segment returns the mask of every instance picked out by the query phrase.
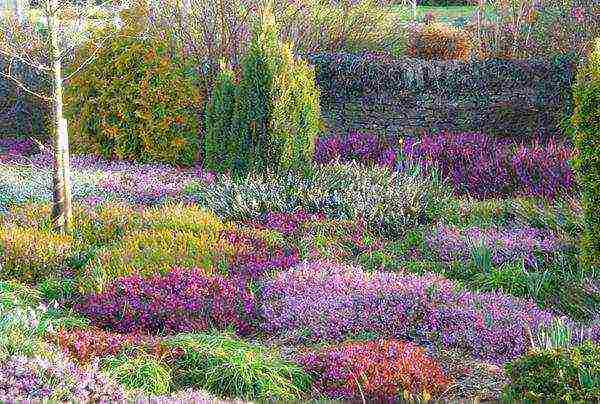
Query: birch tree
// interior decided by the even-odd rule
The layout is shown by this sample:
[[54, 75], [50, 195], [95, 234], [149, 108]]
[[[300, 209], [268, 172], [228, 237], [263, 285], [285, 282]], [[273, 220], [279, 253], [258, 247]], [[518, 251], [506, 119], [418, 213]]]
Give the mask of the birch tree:
[[[25, 93], [38, 98], [50, 105], [50, 132], [53, 137], [53, 201], [52, 218], [53, 228], [62, 233], [69, 233], [72, 228], [72, 208], [68, 129], [67, 122], [63, 116], [63, 87], [70, 77], [63, 77], [63, 63], [77, 48], [80, 40], [85, 40], [85, 32], [82, 38], [65, 38], [64, 34], [69, 31], [68, 27], [69, 21], [61, 18], [61, 13], [70, 5], [67, 1], [53, 0], [44, 0], [40, 2], [42, 6], [43, 20], [46, 24], [46, 33], [38, 36], [33, 28], [24, 20], [14, 16], [6, 16], [3, 35], [0, 39], [0, 57], [4, 58], [4, 69], [0, 73], [0, 79], [9, 80]], [[50, 83], [50, 90], [45, 92], [37, 88], [32, 88], [23, 79], [17, 70], [21, 71], [24, 67], [43, 77], [44, 81]], [[92, 60], [88, 59], [75, 69], [75, 73]]]

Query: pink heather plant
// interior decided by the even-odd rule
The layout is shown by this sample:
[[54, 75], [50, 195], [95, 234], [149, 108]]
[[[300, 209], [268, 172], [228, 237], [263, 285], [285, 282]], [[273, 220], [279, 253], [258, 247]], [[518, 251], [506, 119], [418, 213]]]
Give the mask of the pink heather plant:
[[251, 323], [254, 317], [255, 305], [253, 296], [246, 290], [232, 281], [219, 276], [208, 276], [197, 270], [175, 269], [165, 275], [148, 278], [143, 278], [137, 275], [117, 279], [110, 290], [99, 294], [88, 295], [75, 307], [78, 312], [91, 320], [92, 325], [108, 330], [124, 333], [176, 334], [182, 332], [193, 332], [232, 327], [240, 334], [247, 334], [252, 328]]
[[78, 368], [74, 363], [62, 358], [58, 358], [51, 361], [35, 358], [13, 356], [4, 361], [0, 361], [0, 402], [27, 402], [47, 400], [62, 402], [70, 401], [104, 403], [122, 402], [125, 398], [124, 392], [120, 386], [100, 373], [95, 366], [88, 369]]
[[491, 293], [460, 292], [451, 281], [434, 275], [418, 276], [382, 272], [366, 273], [360, 268], [342, 265], [327, 261], [317, 261], [302, 264], [291, 270], [280, 273], [264, 285], [261, 294], [262, 331], [286, 340], [318, 342], [323, 341], [341, 341], [348, 337], [367, 334], [388, 338], [412, 339], [420, 341], [439, 343], [446, 347], [458, 347], [476, 357], [495, 363], [502, 363], [522, 354], [527, 348], [524, 325], [528, 325], [534, 332], [541, 325], [549, 322], [553, 317], [551, 313], [538, 309], [532, 302]]

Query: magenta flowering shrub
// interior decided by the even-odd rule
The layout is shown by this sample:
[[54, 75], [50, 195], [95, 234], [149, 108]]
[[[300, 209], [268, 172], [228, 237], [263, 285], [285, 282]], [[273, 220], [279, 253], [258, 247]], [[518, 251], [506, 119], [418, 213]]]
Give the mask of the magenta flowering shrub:
[[35, 149], [35, 144], [32, 140], [28, 139], [0, 139], [0, 162], [12, 160], [24, 157], [32, 153]]
[[543, 143], [537, 140], [530, 145], [519, 145], [511, 155], [509, 165], [516, 184], [514, 193], [519, 196], [538, 196], [548, 198], [553, 198], [566, 192], [576, 189], [575, 177], [570, 165], [570, 161], [573, 155], [573, 150], [568, 146], [553, 139], [549, 139]]
[[573, 172], [568, 164], [573, 152], [569, 145], [551, 139], [542, 141], [538, 140], [530, 144], [517, 144], [508, 140], [498, 139], [479, 133], [454, 133], [444, 132], [436, 135], [426, 135], [417, 140], [409, 139], [403, 144], [403, 153], [407, 160], [418, 163], [425, 168], [434, 167], [439, 169], [443, 177], [449, 180], [458, 194], [468, 194], [481, 199], [486, 198], [513, 196], [532, 196], [548, 198], [554, 198], [563, 194], [571, 193], [576, 189]]
[[530, 227], [507, 229], [490, 228], [484, 229], [474, 227], [464, 230], [448, 226], [438, 226], [433, 232], [426, 237], [427, 246], [435, 255], [439, 261], [447, 264], [458, 261], [465, 262], [471, 260], [473, 250], [483, 246], [489, 251], [491, 262], [495, 266], [524, 260], [526, 268], [531, 269], [539, 268], [552, 259], [554, 255], [567, 247], [566, 243], [550, 232]]
[[255, 234], [251, 235], [246, 232], [238, 230], [239, 231], [227, 231], [222, 234], [222, 239], [227, 245], [231, 245], [235, 253], [229, 263], [229, 268], [228, 272], [232, 278], [241, 281], [255, 280], [264, 274], [275, 269], [282, 270], [287, 269], [297, 264], [300, 258], [298, 248], [285, 245], [271, 245], [263, 238]]
[[261, 328], [265, 333], [293, 341], [341, 341], [348, 337], [366, 334], [389, 338], [409, 338], [443, 344], [447, 347], [460, 347], [473, 356], [495, 363], [502, 363], [524, 353], [527, 347], [525, 324], [535, 331], [541, 325], [549, 322], [553, 318], [550, 313], [539, 309], [531, 302], [498, 294], [483, 294], [459, 291], [452, 282], [434, 275], [417, 276], [380, 272], [369, 274], [357, 267], [347, 266], [327, 261], [314, 261], [281, 273], [265, 283], [261, 292], [261, 313], [263, 320]]
[[379, 340], [366, 342], [353, 342], [306, 353], [298, 357], [298, 362], [309, 372], [315, 376], [313, 387], [321, 394], [333, 399], [357, 400], [363, 398], [372, 402], [396, 402], [398, 398], [409, 397], [414, 399], [435, 396], [444, 391], [449, 381], [438, 364], [426, 355], [422, 348], [407, 342], [391, 340]]
[[154, 334], [174, 334], [182, 332], [193, 332], [232, 327], [238, 334], [246, 334], [251, 330], [255, 311], [255, 299], [246, 289], [232, 281], [219, 276], [208, 276], [197, 270], [175, 269], [165, 275], [143, 278], [137, 275], [117, 279], [106, 292], [84, 296], [83, 300], [75, 306], [76, 311], [90, 319], [92, 325], [107, 330], [123, 333], [140, 332]]
[[314, 160], [318, 163], [323, 164], [333, 161], [347, 162], [352, 161], [357, 161], [369, 164], [376, 164], [390, 168], [394, 168], [396, 164], [396, 151], [383, 140], [376, 135], [367, 133], [355, 132], [351, 132], [345, 137], [335, 136], [327, 138], [319, 138], [316, 143], [315, 154]]
[[318, 139], [315, 154], [315, 161], [322, 164], [334, 161], [348, 162], [355, 161], [395, 168], [401, 161], [419, 165], [425, 168], [437, 168], [443, 177], [451, 182], [457, 194], [462, 195], [467, 194], [480, 198], [487, 198], [511, 196], [537, 196], [551, 199], [577, 189], [574, 175], [569, 163], [573, 152], [571, 147], [564, 142], [551, 138], [542, 140], [536, 139], [530, 143], [519, 143], [506, 139], [500, 139], [480, 133], [457, 133], [445, 132], [423, 136], [417, 139], [410, 138], [393, 145], [388, 141], [373, 134], [351, 132], [345, 137], [336, 136]]
[[124, 391], [116, 382], [109, 379], [100, 373], [96, 367], [85, 369], [79, 368], [72, 362], [64, 358], [58, 358], [51, 361], [41, 359], [14, 356], [0, 362], [0, 402], [26, 402], [46, 400], [51, 400], [61, 402], [71, 401], [84, 402], [112, 403], [121, 401], [125, 399]]
[[319, 222], [325, 220], [325, 215], [321, 213], [312, 214], [301, 210], [293, 213], [269, 212], [263, 215], [255, 221], [249, 223], [254, 227], [271, 230], [275, 230], [285, 236], [290, 236], [296, 234], [304, 228], [307, 224], [315, 221]]

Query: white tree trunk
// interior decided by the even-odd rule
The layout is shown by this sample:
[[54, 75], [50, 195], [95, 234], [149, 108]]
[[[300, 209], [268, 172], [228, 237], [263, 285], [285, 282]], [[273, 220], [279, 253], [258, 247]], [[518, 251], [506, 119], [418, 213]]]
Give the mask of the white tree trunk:
[[60, 53], [59, 31], [57, 14], [58, 8], [58, 0], [47, 0], [47, 7], [46, 12], [48, 19], [50, 56], [52, 71], [52, 113], [53, 123], [55, 131], [54, 152], [53, 193], [54, 197], [53, 204], [53, 222], [56, 229], [63, 233], [70, 232], [72, 225], [72, 213], [71, 188], [67, 123], [63, 116], [63, 92], [62, 71]]

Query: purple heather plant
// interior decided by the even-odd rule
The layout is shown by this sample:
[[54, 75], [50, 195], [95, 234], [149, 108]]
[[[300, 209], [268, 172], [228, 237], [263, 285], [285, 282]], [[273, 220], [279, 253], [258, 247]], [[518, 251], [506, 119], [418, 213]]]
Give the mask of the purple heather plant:
[[426, 168], [435, 167], [440, 170], [442, 176], [450, 181], [458, 194], [468, 194], [481, 199], [493, 197], [518, 196], [534, 196], [548, 198], [554, 198], [564, 194], [571, 193], [576, 189], [573, 173], [568, 163], [573, 151], [567, 144], [550, 139], [543, 142], [535, 140], [530, 144], [517, 144], [508, 140], [494, 138], [481, 133], [453, 133], [445, 132], [435, 135], [426, 135], [418, 139], [408, 139], [403, 145], [403, 154], [407, 160], [417, 163]]
[[94, 326], [121, 333], [135, 332], [157, 334], [175, 334], [181, 332], [205, 331], [212, 328], [219, 329], [233, 328], [240, 334], [246, 334], [251, 330], [255, 312], [255, 299], [244, 287], [233, 281], [219, 276], [208, 276], [197, 270], [174, 269], [165, 275], [146, 278], [136, 275], [117, 279], [108, 291], [84, 296], [83, 300], [75, 306], [76, 311], [89, 318]]
[[310, 263], [304, 263], [293, 269], [279, 274], [264, 284], [261, 293], [262, 332], [293, 341], [341, 341], [348, 337], [367, 334], [385, 338], [413, 339], [423, 343], [438, 343], [447, 348], [459, 347], [474, 356], [499, 365], [520, 355], [527, 349], [525, 325], [535, 332], [542, 325], [548, 324], [553, 318], [551, 313], [537, 308], [533, 302], [492, 293], [482, 294], [458, 290], [451, 281], [435, 275], [417, 276], [382, 272], [366, 273], [359, 267], [347, 266], [328, 261], [317, 261]]
[[396, 162], [396, 151], [377, 136], [372, 134], [357, 132], [351, 132], [345, 137], [335, 136], [327, 138], [321, 138], [317, 139], [314, 161], [321, 164], [336, 161], [344, 162], [355, 161], [371, 164], [376, 164], [394, 169]]
[[552, 233], [542, 230], [528, 227], [524, 228], [504, 229], [491, 228], [483, 229], [475, 227], [464, 230], [448, 226], [438, 226], [426, 239], [427, 245], [441, 262], [448, 263], [459, 261], [466, 262], [472, 258], [472, 251], [476, 248], [483, 246], [489, 250], [492, 264], [496, 266], [511, 262], [517, 262], [524, 259], [526, 269], [535, 269], [540, 267], [556, 253], [567, 247], [562, 241]]
[[97, 366], [85, 369], [79, 368], [72, 362], [63, 357], [49, 361], [44, 359], [13, 356], [4, 361], [0, 361], [0, 402], [26, 402], [48, 400], [63, 402], [69, 401], [107, 403], [116, 402], [122, 402], [125, 398], [124, 390], [115, 382], [109, 379], [98, 371]]

